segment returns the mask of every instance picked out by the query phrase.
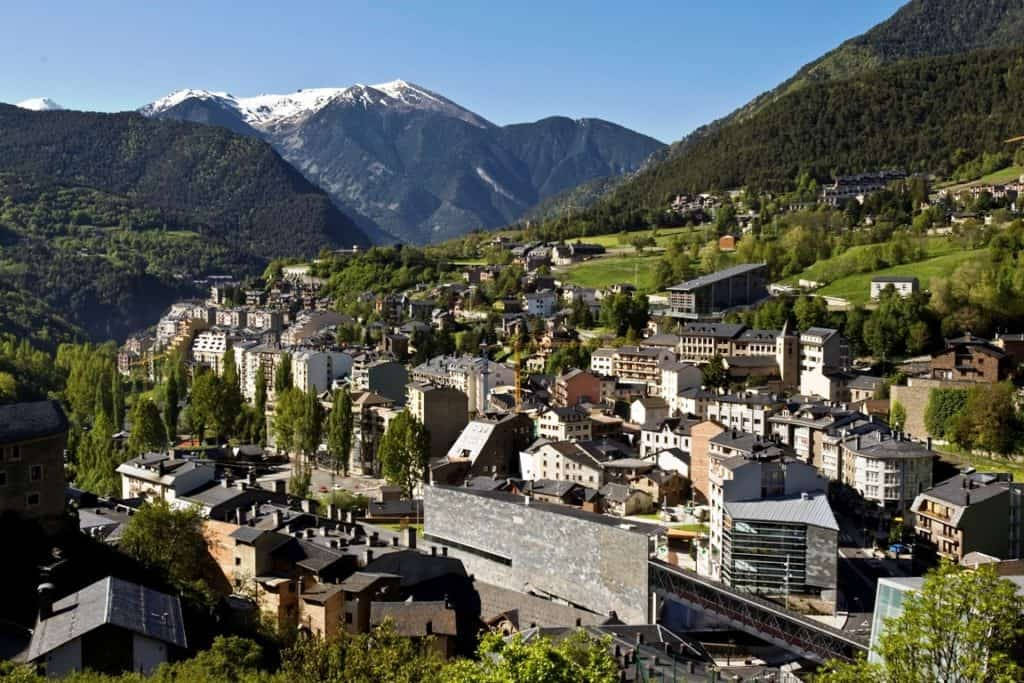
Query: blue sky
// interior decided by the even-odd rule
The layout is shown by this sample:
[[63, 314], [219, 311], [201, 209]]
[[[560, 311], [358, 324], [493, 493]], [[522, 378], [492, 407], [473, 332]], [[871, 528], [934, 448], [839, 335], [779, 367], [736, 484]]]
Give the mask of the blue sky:
[[276, 1], [163, 3], [57, 0], [3, 4], [0, 9], [0, 102], [47, 96], [70, 108], [108, 111], [136, 108], [179, 87], [225, 90], [241, 96], [311, 87], [372, 83], [401, 78], [435, 90], [498, 124], [535, 120], [552, 114], [606, 118], [669, 142], [731, 110], [791, 75], [798, 67], [889, 16], [902, 3], [896, 0], [845, 0], [828, 4], [810, 0], [706, 2], [518, 1], [512, 2], [354, 2]]

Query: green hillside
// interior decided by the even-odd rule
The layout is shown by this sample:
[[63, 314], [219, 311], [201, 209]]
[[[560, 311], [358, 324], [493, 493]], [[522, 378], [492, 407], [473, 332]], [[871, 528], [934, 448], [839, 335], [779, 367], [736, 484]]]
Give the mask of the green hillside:
[[922, 289], [928, 289], [933, 278], [942, 277], [949, 277], [958, 266], [967, 261], [983, 255], [987, 249], [957, 251], [918, 262], [891, 267], [868, 273], [861, 273], [838, 279], [818, 290], [817, 294], [842, 298], [856, 304], [866, 304], [870, 299], [870, 284], [873, 277], [888, 276], [916, 276], [919, 280]]

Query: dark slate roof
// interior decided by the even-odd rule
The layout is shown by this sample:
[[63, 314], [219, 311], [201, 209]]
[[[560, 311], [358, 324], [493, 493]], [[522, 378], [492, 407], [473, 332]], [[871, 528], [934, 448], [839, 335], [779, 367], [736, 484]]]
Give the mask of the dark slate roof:
[[[370, 621], [374, 627], [389, 619], [393, 620], [398, 634], [407, 637], [421, 637], [431, 634], [453, 636], [457, 635], [455, 612], [443, 601], [421, 601], [417, 602], [372, 602]], [[431, 628], [427, 628], [428, 622]]]
[[343, 590], [354, 593], [359, 593], [373, 586], [382, 581], [390, 579], [400, 579], [400, 575], [387, 573], [355, 572], [339, 584]]
[[33, 660], [101, 626], [109, 624], [182, 648], [188, 647], [179, 599], [134, 583], [113, 577], [107, 577], [55, 602], [52, 616], [37, 623], [26, 659]]
[[667, 291], [690, 291], [734, 277], [765, 268], [765, 264], [761, 263], [749, 263], [745, 264], [739, 264], [710, 274], [704, 275], [698, 277], [668, 288]]
[[54, 435], [67, 431], [68, 425], [67, 419], [59, 403], [53, 400], [17, 403], [0, 407], [0, 443], [10, 443]]
[[961, 507], [968, 505], [968, 493], [970, 504], [974, 504], [1005, 493], [1008, 489], [1008, 480], [997, 478], [995, 474], [979, 473], [975, 472], [968, 475], [961, 474], [940, 483], [929, 489], [923, 491], [921, 495], [940, 500]]

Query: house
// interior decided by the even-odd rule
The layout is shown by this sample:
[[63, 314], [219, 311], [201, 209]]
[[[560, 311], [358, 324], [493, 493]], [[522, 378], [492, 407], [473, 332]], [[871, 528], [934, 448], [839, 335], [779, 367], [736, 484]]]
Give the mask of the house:
[[727, 234], [719, 237], [718, 244], [719, 250], [723, 252], [730, 252], [735, 251], [738, 239], [733, 235]]
[[585, 486], [577, 482], [561, 480], [539, 479], [522, 482], [522, 486], [514, 486], [510, 491], [530, 496], [540, 502], [577, 506], [582, 506], [588, 490]]
[[970, 552], [979, 552], [1002, 559], [1021, 559], [1024, 548], [1024, 485], [1013, 483], [1011, 475], [1006, 473], [990, 474], [970, 471], [960, 474], [923, 491], [916, 497], [911, 507], [914, 514], [914, 528], [920, 543], [927, 544], [939, 556], [959, 564]]
[[994, 383], [1004, 380], [1012, 374], [1013, 369], [1011, 359], [1004, 350], [987, 340], [969, 335], [958, 338], [946, 340], [946, 348], [942, 353], [934, 355], [929, 366], [929, 375], [932, 379], [952, 381]]
[[163, 453], [146, 453], [126, 461], [117, 467], [116, 471], [121, 475], [121, 495], [122, 499], [143, 498], [156, 500], [161, 499], [171, 503], [179, 496], [195, 490], [213, 481], [215, 477], [215, 469], [213, 465], [175, 456], [174, 451]]
[[22, 519], [38, 521], [47, 532], [59, 531], [64, 510], [64, 451], [67, 439], [68, 421], [58, 401], [45, 401], [16, 403], [0, 407], [0, 515], [10, 513]]
[[672, 403], [672, 399], [684, 390], [693, 388], [700, 389], [703, 384], [703, 374], [700, 368], [694, 365], [671, 361], [663, 361], [660, 366], [659, 396], [669, 403], [670, 414], [674, 414]]
[[658, 424], [665, 420], [669, 415], [669, 405], [664, 399], [658, 396], [649, 396], [644, 398], [634, 400], [630, 406], [630, 421], [635, 424], [642, 425], [651, 425]]
[[577, 405], [565, 407], [555, 406], [544, 409], [538, 413], [536, 421], [538, 437], [556, 441], [587, 441], [591, 439], [591, 422], [588, 411]]
[[648, 494], [655, 503], [663, 507], [667, 506], [672, 507], [680, 505], [689, 498], [689, 483], [687, 478], [674, 469], [666, 471], [659, 468], [654, 468], [632, 479], [630, 483], [635, 488]]
[[430, 638], [430, 647], [446, 659], [455, 656], [458, 636], [455, 610], [445, 601], [374, 602], [371, 606], [370, 623], [371, 627], [381, 626], [386, 620], [392, 622], [398, 635], [415, 640]]
[[401, 576], [387, 573], [359, 571], [352, 574], [338, 584], [343, 592], [343, 612], [342, 617], [343, 629], [350, 633], [365, 633], [370, 630], [372, 604], [378, 602], [396, 600], [400, 592]]
[[622, 451], [602, 449], [595, 443], [560, 441], [553, 442], [541, 439], [520, 453], [520, 470], [524, 481], [554, 480], [578, 483], [589, 488], [598, 488], [606, 482], [605, 464], [616, 459], [623, 455]]
[[508, 477], [517, 471], [519, 451], [527, 446], [532, 438], [533, 423], [526, 415], [511, 413], [503, 414], [489, 413], [484, 414], [469, 422], [456, 439], [443, 460], [431, 465], [431, 480], [440, 483], [460, 483], [466, 479], [478, 476]]
[[627, 484], [609, 482], [600, 489], [600, 493], [603, 498], [606, 512], [619, 516], [626, 516], [650, 513], [654, 508], [652, 496], [645, 491], [632, 487]]
[[53, 602], [51, 584], [43, 584], [39, 590], [39, 614], [25, 659], [44, 667], [47, 677], [55, 678], [87, 670], [113, 675], [129, 672], [151, 673], [160, 665], [187, 648], [187, 640], [179, 598], [119, 578], [107, 577]]
[[553, 401], [556, 405], [564, 407], [575, 405], [581, 403], [598, 403], [601, 398], [601, 385], [599, 377], [587, 371], [578, 369], [571, 369], [557, 377], [553, 386]]
[[716, 395], [707, 400], [704, 416], [709, 420], [715, 421], [730, 429], [765, 436], [770, 432], [769, 418], [784, 406], [785, 402], [776, 396], [762, 393], [747, 392], [736, 394]]
[[591, 355], [591, 362], [590, 369], [596, 375], [602, 377], [613, 376], [613, 359], [616, 352], [615, 348], [607, 348], [603, 347], [594, 350]]
[[901, 297], [908, 297], [919, 291], [919, 282], [917, 278], [913, 276], [876, 276], [872, 278], [870, 285], [870, 298], [873, 300], [878, 300], [887, 288], [892, 287], [896, 294]]

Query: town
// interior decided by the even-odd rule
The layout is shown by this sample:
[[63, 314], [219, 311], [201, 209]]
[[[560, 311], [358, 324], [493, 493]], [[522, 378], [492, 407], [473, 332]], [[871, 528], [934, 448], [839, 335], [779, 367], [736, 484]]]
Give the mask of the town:
[[[579, 348], [580, 333], [570, 322], [574, 307], [598, 318], [604, 301], [641, 298], [627, 283], [596, 290], [569, 285], [546, 273], [553, 259], [590, 259], [601, 247], [550, 248], [499, 242], [526, 271], [520, 298], [504, 299], [493, 343], [427, 357], [417, 346], [476, 319], [463, 305], [499, 268], [467, 265], [460, 280], [362, 300], [374, 321], [339, 313], [309, 265], [283, 266], [275, 280], [245, 285], [228, 277], [207, 278], [208, 298], [176, 303], [148, 333], [132, 336], [115, 354], [121, 382], [150, 386], [177, 380], [192, 387], [190, 400], [177, 399], [169, 429], [142, 453], [128, 430], [112, 434], [119, 481], [108, 496], [65, 485], [62, 466], [69, 422], [59, 404], [50, 401], [4, 406], [0, 439], [5, 466], [2, 508], [60, 534], [66, 503], [75, 509], [79, 531], [96, 543], [119, 545], [134, 516], [154, 505], [198, 513], [215, 584], [235, 619], [268, 618], [277, 629], [299, 629], [328, 638], [342, 632], [365, 633], [391, 619], [401, 636], [429, 636], [443, 658], [471, 652], [480, 627], [510, 635], [578, 628], [611, 637], [627, 662], [660, 671], [668, 665], [703, 681], [711, 670], [752, 680], [787, 680], [828, 660], [865, 655], [884, 627], [876, 592], [915, 590], [922, 572], [943, 560], [1017, 577], [1024, 535], [1020, 487], [1009, 473], [955, 467], [934, 451], [927, 413], [934, 394], [1006, 381], [1024, 360], [1024, 335], [948, 338], [943, 352], [906, 362], [900, 385], [857, 364], [841, 331], [825, 327], [758, 329], [724, 320], [774, 297], [764, 264], [739, 264], [668, 287], [667, 301], [644, 305], [642, 334], [621, 345], [592, 347], [586, 364], [543, 373], [559, 349]], [[147, 670], [188, 647], [178, 597], [108, 576], [55, 604], [52, 589], [60, 563], [49, 568], [26, 657], [56, 676], [99, 661], [105, 640], [88, 644], [75, 612], [108, 595], [166, 603], [173, 627], [134, 626], [134, 661], [106, 664]], [[211, 400], [230, 405], [228, 381], [240, 400], [232, 409], [257, 411], [254, 428], [225, 437], [236, 416], [199, 415], [199, 386], [208, 380], [222, 383]], [[872, 281], [871, 298], [911, 296], [912, 281]], [[150, 429], [137, 402], [128, 429]], [[101, 612], [88, 617], [117, 625]]]

